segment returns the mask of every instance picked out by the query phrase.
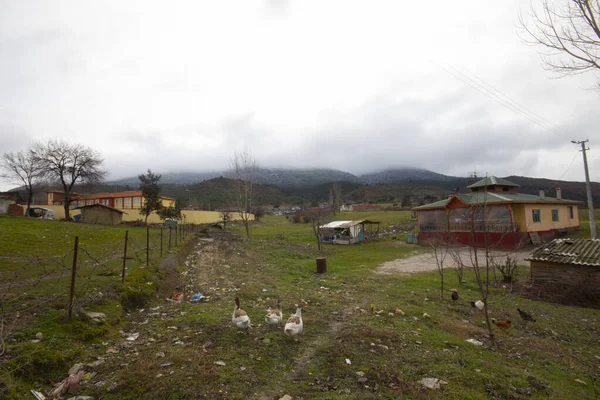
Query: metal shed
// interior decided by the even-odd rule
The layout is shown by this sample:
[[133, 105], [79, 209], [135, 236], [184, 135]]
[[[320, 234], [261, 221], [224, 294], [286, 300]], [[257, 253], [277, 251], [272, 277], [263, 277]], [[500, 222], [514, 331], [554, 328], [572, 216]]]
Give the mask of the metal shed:
[[97, 224], [116, 225], [122, 222], [123, 211], [112, 207], [100, 204], [94, 204], [78, 207], [76, 208], [81, 210], [81, 222], [88, 223]]
[[[352, 244], [375, 238], [377, 236], [379, 229], [379, 222], [367, 220], [355, 220], [353, 221], [333, 221], [327, 224], [320, 226], [320, 240], [325, 243], [344, 244]], [[376, 226], [375, 230], [372, 226]]]

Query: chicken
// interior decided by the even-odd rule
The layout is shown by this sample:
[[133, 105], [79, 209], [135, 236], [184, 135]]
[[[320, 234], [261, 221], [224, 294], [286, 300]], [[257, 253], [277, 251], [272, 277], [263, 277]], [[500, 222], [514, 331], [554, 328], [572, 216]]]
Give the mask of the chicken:
[[503, 330], [508, 330], [511, 326], [511, 321], [507, 319], [503, 320], [496, 320], [495, 318], [491, 318], [491, 322], [497, 326], [499, 328]]
[[526, 321], [536, 322], [536, 320], [528, 313], [517, 308], [517, 310], [519, 313], [522, 319]]
[[459, 297], [458, 290], [456, 289], [451, 289], [452, 294], [451, 295], [452, 300], [455, 301], [459, 299]]
[[484, 303], [482, 300], [479, 300], [475, 301], [470, 301], [471, 306], [480, 310], [483, 310], [485, 304]]
[[244, 310], [240, 306], [240, 301], [237, 296], [235, 299], [235, 305], [234, 310], [232, 316], [232, 324], [240, 329], [244, 329], [248, 330], [250, 327], [250, 319]]

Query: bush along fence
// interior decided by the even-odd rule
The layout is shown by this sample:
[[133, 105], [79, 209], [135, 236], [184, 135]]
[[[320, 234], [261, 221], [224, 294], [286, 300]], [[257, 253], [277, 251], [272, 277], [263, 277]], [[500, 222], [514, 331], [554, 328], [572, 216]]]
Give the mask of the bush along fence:
[[99, 296], [119, 294], [128, 285], [144, 283], [150, 288], [155, 275], [153, 265], [157, 266], [164, 255], [173, 250], [199, 229], [198, 225], [182, 224], [173, 227], [153, 228], [133, 228], [124, 232], [122, 239], [107, 243], [94, 243], [90, 240], [83, 241], [78, 237], [73, 237], [73, 248], [66, 253], [50, 257], [0, 257], [0, 340], [0, 355], [4, 352], [6, 341], [17, 331], [26, 326], [30, 319], [51, 309], [67, 311], [56, 317], [71, 319], [75, 310], [97, 302]]

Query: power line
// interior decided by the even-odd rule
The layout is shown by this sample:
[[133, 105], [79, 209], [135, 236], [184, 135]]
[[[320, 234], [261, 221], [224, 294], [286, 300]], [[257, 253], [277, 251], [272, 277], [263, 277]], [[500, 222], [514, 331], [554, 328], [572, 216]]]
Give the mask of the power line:
[[528, 108], [519, 103], [495, 87], [486, 82], [471, 71], [463, 67], [462, 69], [466, 71], [482, 85], [490, 89], [504, 98], [510, 103], [518, 107], [523, 111], [529, 114], [529, 115], [545, 124], [556, 133], [571, 140], [573, 140], [568, 134], [567, 132], [548, 121], [543, 118]]
[[439, 64], [434, 61], [430, 61], [443, 70], [457, 79], [471, 87], [487, 97], [497, 102], [509, 110], [522, 116], [530, 121], [555, 134], [569, 140], [575, 140], [570, 137], [559, 130], [557, 127], [546, 121], [537, 115], [491, 86], [491, 85], [486, 86], [478, 82], [464, 73], [451, 66], [448, 67], [457, 72], [452, 71]]
[[578, 155], [579, 150], [578, 152], [575, 152], [574, 156], [569, 164], [567, 168], [564, 172], [559, 178], [555, 180], [553, 184], [548, 187], [544, 189], [546, 191], [554, 187], [558, 184], [559, 180], [560, 182], [568, 172], [573, 164]]

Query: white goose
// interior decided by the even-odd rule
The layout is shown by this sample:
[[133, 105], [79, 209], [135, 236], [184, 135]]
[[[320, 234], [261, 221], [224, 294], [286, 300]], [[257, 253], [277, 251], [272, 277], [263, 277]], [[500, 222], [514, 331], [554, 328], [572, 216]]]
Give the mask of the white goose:
[[277, 303], [276, 308], [272, 309], [273, 308], [269, 307], [267, 315], [265, 316], [265, 320], [269, 325], [274, 326], [279, 326], [281, 322], [282, 318], [282, 314], [281, 299], [278, 299]]
[[240, 329], [250, 329], [250, 319], [245, 311], [240, 308], [240, 301], [237, 296], [235, 299], [235, 305], [234, 310], [232, 316], [232, 324]]
[[302, 309], [309, 305], [302, 299], [296, 306], [296, 313], [291, 316], [287, 321], [284, 328], [284, 331], [286, 335], [294, 337], [295, 341], [298, 339], [295, 337], [303, 333]]

